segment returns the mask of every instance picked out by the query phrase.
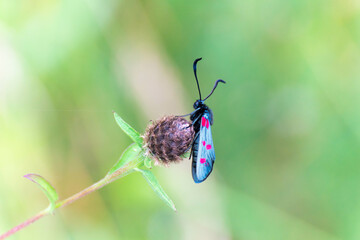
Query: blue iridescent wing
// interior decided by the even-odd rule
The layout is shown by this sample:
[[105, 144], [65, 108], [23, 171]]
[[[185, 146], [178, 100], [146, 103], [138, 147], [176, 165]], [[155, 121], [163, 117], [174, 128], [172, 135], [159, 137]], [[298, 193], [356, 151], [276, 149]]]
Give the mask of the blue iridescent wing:
[[214, 148], [211, 131], [210, 116], [207, 112], [201, 118], [200, 123], [200, 127], [199, 136], [195, 140], [193, 152], [192, 169], [192, 175], [195, 183], [200, 183], [204, 181], [208, 177], [212, 171], [215, 159], [215, 155]]

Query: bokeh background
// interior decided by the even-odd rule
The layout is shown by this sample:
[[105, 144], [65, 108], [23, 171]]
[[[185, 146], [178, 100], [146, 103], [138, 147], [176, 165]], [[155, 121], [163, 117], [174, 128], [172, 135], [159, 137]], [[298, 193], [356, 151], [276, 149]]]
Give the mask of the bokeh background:
[[64, 0], [1, 0], [0, 5], [0, 233], [4, 232], [47, 206], [47, 200], [35, 185], [21, 176], [34, 172], [45, 177], [54, 185], [62, 200], [103, 177], [131, 141], [117, 126], [112, 115], [112, 109], [142, 133], [149, 122], [169, 114], [181, 115], [191, 112], [193, 103], [198, 97], [191, 65], [196, 57], [204, 57], [199, 63], [198, 72], [203, 96], [210, 92], [216, 79], [221, 78], [228, 82], [220, 86], [206, 103], [214, 110], [215, 120], [212, 128], [217, 158], [213, 174], [202, 184], [193, 184], [188, 160], [168, 168], [161, 167], [153, 169], [161, 184], [176, 204], [178, 212], [174, 213], [154, 193], [139, 173], [132, 174], [30, 226], [10, 239], [231, 239], [252, 240], [307, 239], [322, 240], [360, 239], [360, 3], [354, 0], [264, 0], [254, 1], [232, 0], [217, 1], [145, 0], [82, 0], [78, 1]]

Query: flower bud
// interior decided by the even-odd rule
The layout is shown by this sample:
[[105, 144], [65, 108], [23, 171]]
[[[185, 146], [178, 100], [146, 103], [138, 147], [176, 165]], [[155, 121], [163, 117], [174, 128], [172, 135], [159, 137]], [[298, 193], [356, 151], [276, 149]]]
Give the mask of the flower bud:
[[144, 135], [144, 142], [149, 154], [153, 156], [159, 163], [166, 165], [170, 163], [179, 161], [182, 159], [182, 155], [187, 152], [190, 148], [193, 140], [194, 134], [193, 127], [190, 122], [185, 119], [181, 117], [171, 116], [166, 116], [156, 121], [149, 125]]

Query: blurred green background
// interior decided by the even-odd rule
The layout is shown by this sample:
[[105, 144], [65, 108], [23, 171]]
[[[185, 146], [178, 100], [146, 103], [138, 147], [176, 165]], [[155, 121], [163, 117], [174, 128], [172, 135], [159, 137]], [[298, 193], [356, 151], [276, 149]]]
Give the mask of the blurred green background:
[[153, 169], [161, 184], [176, 204], [178, 212], [174, 213], [154, 193], [139, 173], [132, 174], [30, 226], [10, 239], [239, 239], [243, 240], [316, 239], [360, 239], [360, 31], [360, 3], [354, 0], [311, 1], [307, 0], [212, 1], [148, 0], [85, 0], [77, 1], [63, 0], [1, 0], [0, 8], [0, 234], [47, 206], [47, 200], [34, 184], [21, 177], [28, 173], [37, 173], [50, 180], [63, 200], [103, 177], [131, 141], [115, 123], [111, 111], [115, 110], [139, 131], [143, 132], [149, 122], [165, 115], [190, 113], [198, 94], [192, 70], [194, 58], [204, 57], [197, 68], [203, 95], [209, 93], [216, 78], [227, 80], [227, 85], [221, 85], [207, 102], [214, 112], [213, 135], [217, 158], [212, 175], [202, 184], [193, 184], [188, 160], [168, 168], [161, 167]]

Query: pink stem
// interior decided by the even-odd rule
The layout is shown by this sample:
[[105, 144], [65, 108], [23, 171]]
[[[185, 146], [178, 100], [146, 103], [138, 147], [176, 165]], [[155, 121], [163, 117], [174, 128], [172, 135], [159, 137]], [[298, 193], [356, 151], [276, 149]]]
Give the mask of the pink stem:
[[34, 222], [38, 220], [44, 216], [46, 216], [48, 214], [48, 210], [46, 209], [40, 212], [36, 215], [31, 218], [30, 218], [24, 222], [9, 230], [9, 231], [2, 235], [0, 235], [0, 239], [4, 239], [10, 236], [20, 230], [24, 228]]
[[[55, 205], [55, 209], [60, 208], [66, 206], [79, 199], [97, 190], [118, 179], [119, 178], [131, 173], [130, 169], [131, 169], [129, 165], [128, 166], [118, 170], [115, 172], [111, 174], [106, 176], [102, 179], [87, 188], [60, 202]], [[14, 227], [5, 233], [1, 235], [0, 236], [0, 240], [4, 239], [10, 236], [34, 222], [45, 216], [50, 214], [51, 213], [50, 209], [45, 209], [36, 215], [20, 224]]]

